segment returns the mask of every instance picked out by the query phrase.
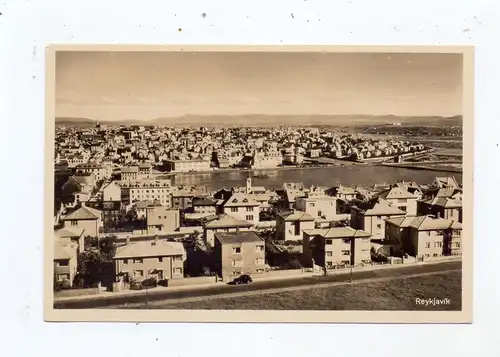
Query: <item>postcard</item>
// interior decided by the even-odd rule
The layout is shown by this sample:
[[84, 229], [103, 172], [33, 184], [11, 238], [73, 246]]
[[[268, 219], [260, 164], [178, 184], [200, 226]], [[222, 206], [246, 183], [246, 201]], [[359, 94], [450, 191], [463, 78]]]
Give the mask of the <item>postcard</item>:
[[473, 47], [445, 46], [194, 46], [58, 45], [47, 48], [46, 93], [44, 309], [46, 321], [379, 323], [472, 323], [473, 163]]

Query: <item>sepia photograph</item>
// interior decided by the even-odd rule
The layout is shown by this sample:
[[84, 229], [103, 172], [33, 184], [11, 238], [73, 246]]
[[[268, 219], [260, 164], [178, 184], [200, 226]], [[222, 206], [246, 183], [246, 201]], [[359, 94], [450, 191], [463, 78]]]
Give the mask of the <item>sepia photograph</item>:
[[48, 321], [283, 322], [472, 322], [473, 165], [473, 51], [471, 47], [281, 46], [60, 46], [47, 48], [45, 247], [44, 263], [45, 317]]

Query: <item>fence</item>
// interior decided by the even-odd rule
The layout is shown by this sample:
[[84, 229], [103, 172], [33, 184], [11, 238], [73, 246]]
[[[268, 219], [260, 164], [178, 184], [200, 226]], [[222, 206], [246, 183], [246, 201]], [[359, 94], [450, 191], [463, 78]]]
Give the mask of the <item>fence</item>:
[[214, 283], [217, 281], [215, 276], [210, 276], [206, 277], [205, 276], [201, 277], [197, 277], [178, 279], [174, 279], [168, 280], [168, 285], [169, 287], [176, 286], [187, 286], [191, 285], [208, 284]]
[[74, 289], [62, 290], [54, 293], [54, 297], [56, 298], [63, 297], [73, 297], [91, 295], [95, 295], [99, 294], [99, 289], [97, 288], [88, 288], [86, 289]]

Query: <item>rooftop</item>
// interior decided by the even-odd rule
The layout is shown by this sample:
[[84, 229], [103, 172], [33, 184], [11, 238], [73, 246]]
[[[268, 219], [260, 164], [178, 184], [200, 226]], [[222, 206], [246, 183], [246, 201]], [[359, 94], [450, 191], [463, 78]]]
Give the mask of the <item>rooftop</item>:
[[133, 243], [118, 247], [117, 247], [114, 259], [149, 257], [156, 257], [185, 255], [185, 251], [182, 244], [177, 242], [168, 242], [161, 240], [155, 240], [151, 241], [146, 241]]
[[222, 244], [246, 243], [249, 242], [264, 242], [262, 238], [252, 231], [246, 231], [242, 232], [215, 232], [215, 238]]
[[284, 219], [286, 221], [313, 221], [316, 219], [313, 217], [305, 212], [296, 210], [296, 211], [280, 213], [278, 215]]
[[102, 213], [102, 212], [96, 209], [90, 207], [84, 206], [80, 207], [80, 208], [66, 216], [61, 219], [64, 220], [95, 220], [101, 217]]
[[247, 221], [241, 220], [239, 220], [231, 216], [227, 215], [221, 215], [211, 220], [207, 220], [207, 222], [203, 225], [207, 228], [216, 228], [237, 227], [241, 227], [248, 228], [253, 226], [252, 224]]
[[371, 234], [365, 231], [361, 230], [357, 230], [350, 227], [332, 227], [334, 228], [313, 229], [307, 230], [303, 230], [303, 232], [311, 236], [320, 236], [324, 238], [366, 238], [371, 237]]

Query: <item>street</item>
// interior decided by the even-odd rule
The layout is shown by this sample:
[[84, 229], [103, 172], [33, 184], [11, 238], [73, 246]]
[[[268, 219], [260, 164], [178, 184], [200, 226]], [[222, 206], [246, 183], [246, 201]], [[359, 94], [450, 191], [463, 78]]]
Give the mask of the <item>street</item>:
[[[336, 282], [349, 282], [351, 277], [348, 270], [343, 274], [338, 274], [327, 276], [301, 277], [301, 278], [259, 281], [255, 281], [247, 285], [216, 285], [209, 287], [194, 287], [191, 289], [171, 291], [165, 290], [152, 290], [136, 295], [107, 296], [103, 297], [88, 299], [82, 299], [71, 301], [60, 301], [54, 303], [54, 308], [59, 309], [111, 308], [128, 303], [144, 303], [161, 300], [173, 300], [197, 297], [220, 295], [238, 292], [260, 291], [264, 292], [270, 289], [275, 289], [304, 286], [303, 287]], [[461, 269], [462, 261], [454, 261], [431, 264], [413, 265], [391, 269], [387, 269], [360, 271], [353, 272], [352, 277], [353, 281], [362, 281], [376, 278], [391, 277], [398, 277], [423, 273], [440, 272]]]

